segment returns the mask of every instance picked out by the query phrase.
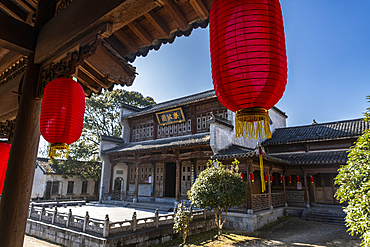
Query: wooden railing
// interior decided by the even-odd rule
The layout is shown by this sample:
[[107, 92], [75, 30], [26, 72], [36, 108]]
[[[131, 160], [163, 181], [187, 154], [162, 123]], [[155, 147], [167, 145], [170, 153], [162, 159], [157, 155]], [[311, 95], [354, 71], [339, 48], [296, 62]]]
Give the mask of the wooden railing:
[[301, 206], [305, 206], [304, 191], [286, 191], [287, 195], [287, 201], [288, 205]]
[[[34, 220], [73, 229], [78, 231], [87, 232], [97, 236], [106, 237], [119, 234], [124, 234], [125, 232], [134, 231], [151, 228], [157, 228], [164, 225], [169, 225], [174, 223], [174, 213], [170, 213], [165, 215], [159, 215], [157, 208], [154, 217], [143, 218], [137, 219], [137, 214], [134, 212], [131, 220], [127, 220], [114, 222], [111, 222], [108, 215], [106, 215], [105, 220], [93, 219], [90, 218], [87, 211], [85, 217], [75, 215], [71, 215], [73, 210], [69, 209], [69, 213], [59, 213], [56, 206], [53, 210], [48, 210], [44, 207], [38, 208], [31, 204], [28, 218]], [[204, 218], [205, 219], [213, 214], [205, 209], [203, 210], [191, 210], [194, 219]]]
[[272, 205], [274, 208], [277, 207], [281, 206], [285, 206], [285, 196], [284, 192], [279, 192], [281, 193], [271, 193], [272, 199]]
[[265, 194], [252, 194], [252, 210], [255, 211], [266, 209], [268, 209], [270, 208], [269, 203], [269, 198], [267, 193]]

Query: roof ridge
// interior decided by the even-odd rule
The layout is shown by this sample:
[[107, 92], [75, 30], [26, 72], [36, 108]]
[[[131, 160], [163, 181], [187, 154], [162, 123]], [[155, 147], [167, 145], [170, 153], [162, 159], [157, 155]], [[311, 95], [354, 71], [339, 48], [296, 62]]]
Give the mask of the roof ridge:
[[362, 120], [363, 122], [363, 118], [356, 118], [358, 119], [353, 119], [343, 120], [328, 122], [324, 123], [310, 124], [298, 126], [286, 127], [281, 128], [277, 128], [274, 130], [291, 129], [298, 128], [309, 127], [320, 126], [332, 124], [348, 122], [352, 122]]

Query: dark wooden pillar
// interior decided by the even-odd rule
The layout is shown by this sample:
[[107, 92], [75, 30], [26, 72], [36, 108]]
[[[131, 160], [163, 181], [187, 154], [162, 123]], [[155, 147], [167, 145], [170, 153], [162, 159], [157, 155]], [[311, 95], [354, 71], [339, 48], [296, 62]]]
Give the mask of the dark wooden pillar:
[[287, 206], [287, 194], [286, 190], [285, 175], [285, 171], [283, 174], [283, 186], [284, 198], [285, 206]]
[[134, 198], [134, 202], [137, 202], [138, 200], [138, 195], [139, 179], [139, 168], [140, 162], [135, 162], [135, 185]]
[[175, 200], [178, 202], [180, 202], [181, 197], [180, 190], [180, 181], [181, 183], [180, 169], [181, 163], [178, 157], [178, 152], [176, 152], [177, 156], [176, 154], [176, 178], [175, 195]]
[[151, 181], [153, 184], [153, 189], [151, 193], [151, 197], [155, 197], [156, 185], [156, 181], [155, 176], [156, 178], [155, 172], [156, 174], [155, 170], [156, 166], [155, 162], [150, 163], [152, 164], [152, 173], [150, 174], [153, 174], [152, 179], [152, 181]]
[[252, 209], [252, 184], [250, 176], [251, 172], [252, 173], [251, 169], [251, 165], [248, 161], [247, 166], [247, 180], [249, 189], [249, 193], [247, 203], [247, 213], [251, 213], [253, 212]]
[[310, 205], [309, 198], [308, 189], [308, 185], [307, 180], [306, 173], [304, 169], [301, 170], [303, 170], [304, 182], [305, 189], [304, 198], [306, 207], [309, 207]]
[[15, 127], [11, 150], [9, 158], [4, 186], [0, 206], [0, 234], [1, 246], [8, 247], [23, 246], [24, 235], [29, 209], [28, 210], [30, 200], [35, 169], [40, 135], [40, 118], [41, 100], [35, 98], [37, 84], [40, 68], [40, 66], [33, 64], [34, 54], [30, 54], [23, 83], [22, 94], [19, 106]]
[[271, 186], [270, 173], [271, 175], [271, 170], [269, 167], [268, 172], [268, 192], [269, 204], [269, 208], [271, 209], [273, 208], [272, 203], [272, 199]]

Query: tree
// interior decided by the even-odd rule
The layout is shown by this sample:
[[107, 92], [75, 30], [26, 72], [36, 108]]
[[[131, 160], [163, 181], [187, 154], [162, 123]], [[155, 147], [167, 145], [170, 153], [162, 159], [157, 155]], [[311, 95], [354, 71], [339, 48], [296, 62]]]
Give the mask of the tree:
[[[369, 221], [370, 213], [370, 131], [368, 128], [358, 139], [349, 152], [347, 164], [343, 166], [339, 169], [339, 173], [335, 179], [335, 183], [340, 186], [336, 193], [337, 198], [341, 203], [346, 202], [348, 203], [344, 210], [347, 214], [345, 218], [346, 224], [351, 235], [356, 234], [360, 234], [363, 242], [363, 246], [370, 246], [370, 219]], [[370, 108], [367, 108], [364, 121], [370, 121]], [[370, 98], [368, 95], [367, 98], [370, 103]]]
[[[226, 220], [228, 211], [230, 207], [239, 206], [244, 202], [248, 195], [248, 190], [247, 185], [239, 175], [238, 173], [239, 169], [238, 167], [239, 161], [235, 160], [230, 169], [226, 169], [220, 161], [209, 160], [207, 164], [207, 169], [200, 173], [194, 184], [188, 192], [189, 199], [193, 205], [203, 209], [208, 207], [214, 211], [216, 224], [218, 228], [218, 234], [222, 236], [222, 228]], [[223, 221], [221, 217], [223, 212], [225, 212], [225, 217]]]
[[101, 135], [105, 135], [119, 137], [122, 130], [120, 126], [119, 115], [119, 109], [122, 102], [137, 107], [145, 107], [156, 103], [151, 97], [145, 97], [141, 94], [137, 92], [129, 92], [121, 89], [110, 91], [106, 91], [99, 95], [94, 95], [90, 98], [87, 98], [85, 102], [85, 112], [83, 130], [80, 139], [76, 142], [70, 145], [70, 155], [75, 159], [87, 161], [100, 161], [99, 155], [99, 139]]
[[191, 222], [193, 218], [191, 210], [191, 208], [188, 209], [186, 208], [184, 203], [180, 204], [178, 204], [177, 210], [174, 219], [174, 224], [173, 229], [177, 230], [176, 231], [176, 233], [180, 232], [182, 233], [183, 243], [184, 244], [186, 243], [186, 239], [188, 234], [188, 230], [190, 223]]

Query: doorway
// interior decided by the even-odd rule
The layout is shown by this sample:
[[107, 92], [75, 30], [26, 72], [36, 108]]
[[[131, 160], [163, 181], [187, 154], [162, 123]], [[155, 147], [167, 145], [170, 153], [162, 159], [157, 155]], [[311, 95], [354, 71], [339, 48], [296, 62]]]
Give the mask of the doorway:
[[176, 165], [174, 162], [170, 162], [165, 164], [166, 175], [165, 178], [165, 197], [175, 197], [176, 178]]

